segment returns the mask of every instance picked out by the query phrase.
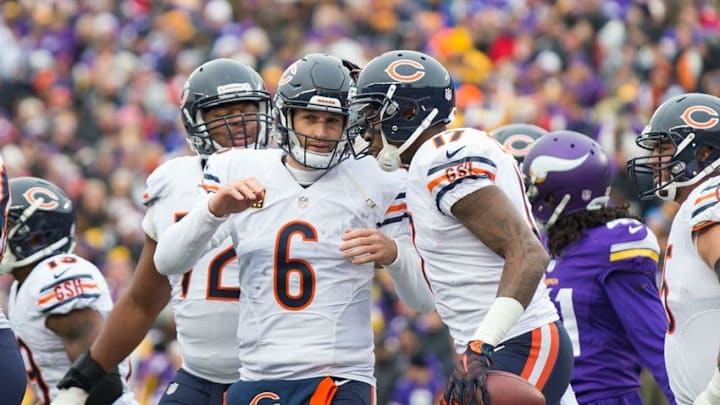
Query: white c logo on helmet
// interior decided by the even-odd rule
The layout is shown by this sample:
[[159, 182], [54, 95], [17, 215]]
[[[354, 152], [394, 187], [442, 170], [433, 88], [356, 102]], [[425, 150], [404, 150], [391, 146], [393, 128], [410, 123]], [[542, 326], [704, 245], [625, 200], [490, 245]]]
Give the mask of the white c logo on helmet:
[[40, 186], [36, 186], [28, 189], [23, 193], [23, 197], [32, 205], [36, 201], [42, 202], [38, 205], [38, 209], [47, 210], [51, 210], [59, 207], [59, 198], [57, 194], [51, 190]]
[[[694, 128], [705, 129], [711, 128], [717, 125], [720, 120], [720, 116], [717, 111], [707, 106], [700, 105], [696, 105], [687, 108], [681, 115], [681, 119], [688, 125]], [[693, 115], [698, 112], [702, 112], [708, 115], [708, 119], [699, 122]]]
[[[420, 63], [413, 60], [407, 59], [401, 59], [392, 62], [384, 71], [387, 73], [390, 78], [399, 82], [403, 82], [408, 83], [417, 81], [424, 77], [425, 73], [424, 66]], [[397, 71], [400, 66], [409, 66], [415, 69], [414, 73], [410, 74], [402, 74]]]
[[289, 83], [297, 72], [297, 62], [289, 66], [284, 73], [280, 80], [279, 79], [278, 85], [283, 85]]

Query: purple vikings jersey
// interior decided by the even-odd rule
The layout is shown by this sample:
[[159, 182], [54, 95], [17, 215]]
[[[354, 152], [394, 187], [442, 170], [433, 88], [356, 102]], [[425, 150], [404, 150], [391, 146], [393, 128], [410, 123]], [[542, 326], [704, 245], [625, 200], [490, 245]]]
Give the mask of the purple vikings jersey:
[[668, 398], [673, 402], [664, 363], [664, 335], [667, 325], [655, 281], [659, 249], [656, 237], [641, 223], [633, 219], [617, 219], [603, 226], [587, 229], [583, 238], [568, 245], [559, 257], [554, 257], [546, 271], [546, 283], [550, 290], [550, 295], [572, 340], [575, 362], [572, 386], [580, 404], [616, 396], [639, 390], [640, 384], [639, 374], [643, 366], [649, 369]]

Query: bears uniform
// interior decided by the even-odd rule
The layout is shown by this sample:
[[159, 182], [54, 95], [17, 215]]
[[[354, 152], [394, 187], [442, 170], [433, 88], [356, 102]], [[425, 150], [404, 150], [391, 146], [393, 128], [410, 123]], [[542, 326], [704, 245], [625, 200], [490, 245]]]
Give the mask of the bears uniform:
[[546, 272], [546, 283], [573, 343], [575, 361], [574, 365], [573, 388], [580, 403], [587, 403], [640, 390], [639, 370], [644, 366], [649, 369], [668, 398], [672, 398], [663, 359], [663, 337], [666, 324], [657, 296], [655, 281], [659, 248], [656, 236], [635, 219], [621, 218], [584, 231], [584, 237], [564, 248], [561, 255], [553, 259]]
[[696, 187], [682, 205], [674, 218], [668, 240], [661, 293], [665, 304], [669, 323], [665, 345], [665, 355], [670, 382], [678, 403], [689, 404], [699, 395], [713, 375], [713, 360], [717, 354], [717, 349], [720, 345], [720, 283], [716, 274], [698, 255], [692, 233], [708, 225], [720, 222], [720, 177], [713, 177]]
[[[535, 228], [519, 171], [513, 157], [505, 153], [497, 142], [484, 132], [468, 128], [461, 128], [443, 132], [424, 142], [413, 157], [408, 174], [407, 199], [408, 210], [413, 219], [416, 246], [424, 262], [424, 269], [434, 294], [437, 310], [449, 328], [458, 352], [463, 352], [495, 299], [505, 260], [487, 247], [453, 216], [451, 209], [456, 202], [475, 191], [487, 186], [497, 185], [515, 205], [507, 208], [517, 210], [527, 221], [529, 227]], [[494, 355], [493, 367], [516, 373], [544, 391], [546, 397], [559, 399], [569, 382], [572, 365], [570, 343], [558, 320], [558, 314], [548, 297], [545, 285], [540, 282], [531, 302], [500, 343]], [[530, 353], [529, 346], [536, 347]]]
[[[72, 254], [61, 254], [46, 258], [37, 264], [21, 285], [16, 281], [12, 284], [9, 301], [9, 316], [20, 343], [30, 382], [40, 403], [49, 404], [51, 399], [57, 394], [57, 384], [71, 364], [69, 360], [61, 338], [45, 326], [45, 320], [48, 316], [66, 314], [76, 309], [91, 308], [106, 317], [112, 307], [111, 296], [105, 279], [95, 265], [80, 257]], [[126, 393], [115, 401], [115, 404], [136, 404], [126, 385]], [[127, 377], [129, 372], [128, 363], [123, 363], [120, 367], [121, 376]]]
[[[370, 325], [372, 264], [354, 265], [342, 256], [339, 247], [345, 230], [382, 226], [383, 230], [394, 236], [409, 231], [401, 191], [405, 181], [404, 173], [382, 173], [373, 159], [348, 160], [330, 170], [308, 188], [301, 187], [282, 164], [283, 151], [277, 150], [254, 151], [230, 150], [211, 156], [206, 169], [205, 186], [211, 190], [241, 176], [255, 176], [267, 190], [263, 202], [229, 218], [214, 234], [213, 243], [231, 233], [241, 266], [242, 304], [240, 308], [239, 336], [242, 380], [288, 380], [329, 376], [375, 385], [372, 329]], [[210, 216], [203, 201], [203, 209], [192, 211], [180, 225], [201, 227], [204, 221], [220, 222]], [[160, 272], [171, 271], [164, 266], [162, 241], [154, 257]], [[177, 241], [172, 246], [193, 246], [193, 234], [187, 234], [189, 240]], [[166, 256], [183, 256], [180, 251]]]
[[[172, 289], [172, 302], [181, 354], [183, 359], [182, 368], [195, 376], [218, 383], [229, 384], [238, 379], [240, 366], [235, 336], [238, 324], [239, 268], [231, 243], [228, 239], [218, 247], [207, 253], [193, 266], [191, 271], [180, 274], [168, 276]], [[163, 230], [186, 214], [195, 203], [199, 195], [204, 195], [199, 183], [202, 178], [202, 164], [200, 156], [184, 156], [169, 160], [155, 170], [148, 178], [143, 200], [148, 209], [143, 222], [143, 230], [156, 241]]]
[[[424, 143], [415, 156], [410, 169], [407, 195], [408, 209], [414, 219], [416, 245], [425, 262], [425, 270], [436, 298], [438, 310], [451, 330], [457, 350], [464, 350], [477, 326], [494, 300], [504, 261], [483, 244], [452, 216], [451, 209], [454, 203], [463, 197], [483, 187], [494, 184], [500, 187], [516, 204], [513, 208], [518, 210], [528, 221], [529, 226], [535, 227], [514, 161], [511, 156], [504, 153], [497, 142], [481, 131], [470, 129], [459, 129], [444, 132]], [[545, 286], [540, 284], [534, 298], [522, 317], [508, 333], [507, 337], [513, 337], [538, 327], [558, 320], [558, 315], [548, 298]]]

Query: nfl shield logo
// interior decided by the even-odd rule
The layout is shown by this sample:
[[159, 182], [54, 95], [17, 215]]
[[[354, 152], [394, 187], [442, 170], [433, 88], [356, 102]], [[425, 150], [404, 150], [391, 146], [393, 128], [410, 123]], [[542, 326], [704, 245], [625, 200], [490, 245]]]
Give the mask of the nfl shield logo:
[[445, 96], [446, 100], [450, 101], [452, 98], [452, 92], [451, 88], [446, 88], [445, 91]]
[[178, 387], [178, 384], [173, 382], [174, 383], [170, 384], [166, 391], [167, 396], [168, 395], [171, 395], [175, 393]]
[[591, 199], [592, 195], [592, 191], [588, 189], [582, 190], [581, 197], [583, 201], [587, 201]]

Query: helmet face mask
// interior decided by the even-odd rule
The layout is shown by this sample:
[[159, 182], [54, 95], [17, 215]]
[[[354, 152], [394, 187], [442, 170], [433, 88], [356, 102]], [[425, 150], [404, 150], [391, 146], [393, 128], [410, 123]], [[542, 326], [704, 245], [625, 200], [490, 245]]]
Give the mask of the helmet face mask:
[[[181, 111], [183, 121], [187, 134], [187, 142], [195, 152], [203, 156], [207, 156], [224, 147], [237, 146], [252, 148], [265, 148], [269, 141], [269, 133], [272, 127], [272, 118], [270, 114], [270, 96], [259, 74], [248, 66], [230, 59], [216, 59], [199, 66], [189, 77], [182, 92]], [[223, 111], [222, 115], [211, 113], [214, 111]]]
[[[327, 170], [335, 166], [349, 156], [346, 128], [348, 111], [347, 106], [348, 93], [352, 85], [351, 73], [341, 60], [332, 56], [320, 54], [310, 54], [297, 61], [287, 68], [280, 79], [278, 89], [274, 99], [275, 130], [279, 146], [283, 149], [296, 161], [303, 166], [310, 169]], [[316, 132], [316, 125], [322, 125], [320, 132]]]
[[[438, 124], [448, 124], [453, 121], [455, 109], [455, 95], [453, 82], [447, 69], [431, 57], [422, 53], [408, 50], [400, 50], [387, 52], [371, 60], [363, 69], [359, 76], [350, 101], [350, 118], [349, 131], [353, 151], [358, 157], [377, 152], [378, 163], [384, 170], [392, 170], [400, 166], [400, 154], [412, 145], [426, 129]], [[374, 139], [379, 135], [382, 139], [382, 149], [378, 151], [368, 146], [366, 142], [381, 144]]]
[[678, 189], [691, 186], [714, 174], [720, 166], [720, 99], [706, 94], [690, 93], [671, 98], [663, 103], [656, 111], [644, 131], [635, 141], [638, 146], [649, 151], [649, 155], [628, 160], [627, 167], [628, 178], [642, 200], [656, 198], [672, 201], [678, 197]]
[[73, 247], [75, 219], [74, 209], [71, 201], [63, 191], [53, 184], [43, 179], [31, 177], [20, 177], [9, 180], [11, 199], [7, 222], [8, 234], [6, 249], [0, 265], [0, 273], [6, 273], [18, 268], [37, 262], [47, 257], [62, 253], [69, 253]]

